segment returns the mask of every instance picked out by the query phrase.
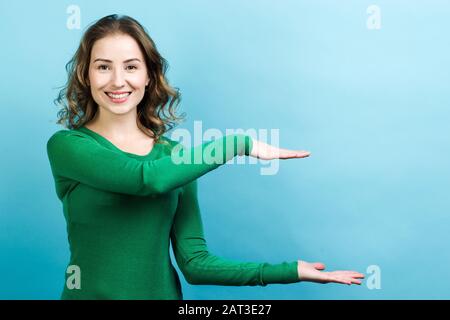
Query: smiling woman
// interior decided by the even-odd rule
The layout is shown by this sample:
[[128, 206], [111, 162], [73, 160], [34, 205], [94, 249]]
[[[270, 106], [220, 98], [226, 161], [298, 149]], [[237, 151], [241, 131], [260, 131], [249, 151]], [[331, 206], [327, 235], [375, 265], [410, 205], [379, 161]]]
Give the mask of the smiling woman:
[[[273, 283], [293, 283], [301, 281], [360, 283], [357, 279], [361, 274], [349, 271], [322, 272], [324, 264], [310, 264], [300, 260], [273, 264], [258, 262], [241, 262], [224, 259], [210, 253], [206, 244], [197, 195], [197, 179], [239, 155], [251, 156], [267, 160], [309, 157], [309, 152], [281, 149], [253, 139], [248, 135], [234, 133], [189, 149], [162, 135], [179, 119], [172, 110], [179, 100], [179, 92], [168, 85], [164, 76], [166, 65], [152, 41], [140, 24], [131, 17], [112, 15], [99, 20], [87, 30], [75, 55], [68, 65], [69, 78], [67, 86], [60, 93], [57, 101], [63, 104], [58, 123], [65, 124], [69, 130], [60, 130], [52, 135], [47, 143], [47, 151], [58, 198], [62, 201], [70, 248], [70, 269], [79, 271], [76, 285], [70, 285], [71, 277], [67, 277], [62, 295], [62, 299], [182, 299], [180, 280], [169, 256], [170, 242], [178, 265], [188, 283], [245, 286], [265, 285]], [[189, 161], [175, 164], [173, 156], [180, 155]], [[206, 154], [199, 162], [194, 160], [196, 154]], [[205, 149], [221, 150], [215, 154], [205, 153]]]
[[81, 44], [73, 57], [66, 66], [68, 74], [68, 81], [66, 85], [60, 92], [55, 102], [63, 107], [58, 114], [58, 124], [62, 124], [69, 129], [75, 129], [89, 123], [91, 128], [96, 128], [99, 120], [103, 114], [122, 115], [136, 110], [136, 123], [140, 130], [157, 141], [162, 134], [173, 127], [184, 118], [184, 114], [178, 117], [175, 112], [180, 100], [179, 90], [170, 86], [165, 77], [167, 62], [159, 53], [154, 42], [149, 36], [144, 27], [130, 17], [112, 15], [104, 17], [88, 28], [81, 40]]
[[[95, 100], [101, 108], [108, 108], [112, 103], [117, 104], [110, 112], [123, 114], [130, 111], [134, 106], [138, 105], [145, 95], [145, 91], [150, 81], [142, 53], [137, 42], [131, 36], [123, 34], [118, 34], [105, 37], [95, 42], [91, 54], [91, 61], [89, 71], [89, 84], [91, 88], [91, 93]], [[126, 58], [131, 56], [138, 56], [134, 58]]]

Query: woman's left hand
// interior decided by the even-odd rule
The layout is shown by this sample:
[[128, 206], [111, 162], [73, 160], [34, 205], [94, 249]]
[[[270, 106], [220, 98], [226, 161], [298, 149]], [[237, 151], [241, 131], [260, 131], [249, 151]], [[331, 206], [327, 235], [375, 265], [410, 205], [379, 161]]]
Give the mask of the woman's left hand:
[[328, 283], [332, 282], [336, 283], [347, 284], [347, 285], [356, 284], [360, 285], [362, 281], [356, 280], [364, 278], [364, 275], [358, 272], [354, 271], [338, 271], [324, 272], [325, 266], [324, 264], [319, 262], [315, 263], [309, 263], [305, 261], [298, 260], [298, 272], [300, 281], [305, 281], [321, 283]]
[[253, 139], [253, 146], [249, 156], [264, 160], [283, 159], [305, 158], [310, 156], [311, 152], [302, 150], [293, 150], [281, 148], [276, 147], [255, 139]]

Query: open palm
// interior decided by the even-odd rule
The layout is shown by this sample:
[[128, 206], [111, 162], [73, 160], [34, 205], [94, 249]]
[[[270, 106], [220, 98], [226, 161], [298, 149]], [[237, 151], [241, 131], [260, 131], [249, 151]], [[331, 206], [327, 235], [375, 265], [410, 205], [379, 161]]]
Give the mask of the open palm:
[[310, 156], [310, 152], [302, 150], [292, 150], [280, 148], [276, 147], [254, 139], [253, 142], [253, 146], [251, 151], [250, 156], [264, 160], [282, 159], [303, 158]]
[[333, 271], [329, 272], [321, 271], [325, 269], [325, 265], [319, 262], [313, 263], [309, 263], [305, 261], [298, 260], [298, 272], [300, 281], [305, 281], [321, 283], [323, 284], [332, 282], [351, 285], [352, 284], [356, 284], [360, 285], [361, 283], [360, 279], [364, 278], [364, 275], [358, 272], [354, 271]]

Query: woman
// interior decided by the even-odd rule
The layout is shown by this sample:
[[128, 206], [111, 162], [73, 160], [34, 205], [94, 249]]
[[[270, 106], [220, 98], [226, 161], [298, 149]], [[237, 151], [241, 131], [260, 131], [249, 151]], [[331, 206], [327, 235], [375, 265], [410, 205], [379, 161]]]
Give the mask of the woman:
[[[61, 299], [182, 299], [180, 281], [170, 259], [169, 250], [170, 240], [179, 267], [189, 284], [243, 285], [266, 285], [272, 283], [292, 283], [300, 281], [327, 283], [359, 284], [364, 275], [351, 271], [322, 272], [325, 267], [322, 263], [308, 263], [302, 260], [275, 264], [230, 261], [209, 253], [204, 237], [198, 200], [196, 179], [238, 155], [245, 155], [268, 160], [273, 159], [305, 158], [310, 152], [279, 149], [242, 134], [229, 135], [189, 149], [163, 136], [180, 119], [174, 112], [180, 98], [178, 91], [170, 86], [165, 78], [166, 62], [159, 54], [154, 43], [140, 24], [131, 17], [112, 15], [103, 18], [88, 28], [75, 55], [67, 66], [69, 78], [66, 87], [61, 91], [57, 100], [63, 107], [59, 113], [58, 124], [63, 124], [70, 130], [59, 130], [47, 141], [47, 150], [58, 198], [62, 201], [71, 252], [69, 270], [79, 270], [78, 284], [73, 286], [67, 273]], [[213, 156], [207, 154], [201, 163], [185, 162], [175, 163], [174, 156], [192, 160], [197, 152], [221, 147], [223, 151]]]

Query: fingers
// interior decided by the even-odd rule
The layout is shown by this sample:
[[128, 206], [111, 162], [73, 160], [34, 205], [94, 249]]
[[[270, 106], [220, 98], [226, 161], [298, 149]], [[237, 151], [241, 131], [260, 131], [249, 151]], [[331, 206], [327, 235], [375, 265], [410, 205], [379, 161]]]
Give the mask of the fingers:
[[308, 151], [299, 150], [299, 151], [284, 149], [280, 149], [279, 154], [279, 158], [281, 159], [300, 158], [304, 158], [310, 156], [311, 153]]
[[278, 152], [277, 157], [280, 159], [286, 159], [295, 158], [297, 154], [297, 152], [290, 150], [284, 149], [280, 149]]
[[352, 283], [356, 284], [361, 285], [362, 282], [359, 280], [355, 279], [351, 278], [353, 279], [349, 279], [353, 282]]
[[333, 271], [334, 274], [346, 276], [350, 276], [354, 278], [363, 278], [365, 277], [364, 274], [358, 273], [360, 272], [352, 271], [343, 271], [339, 270], [337, 271]]
[[297, 157], [302, 158], [307, 157], [311, 155], [311, 152], [307, 151], [299, 151], [301, 152], [297, 152]]
[[337, 277], [333, 277], [330, 282], [339, 283], [344, 284], [351, 285], [351, 281], [347, 280], [343, 278]]
[[311, 153], [307, 151], [295, 151], [293, 152], [295, 157], [298, 158], [303, 158], [308, 157]]
[[329, 278], [334, 282], [350, 285], [352, 284], [356, 284], [361, 285], [362, 281], [358, 280], [364, 278], [364, 275], [360, 273], [352, 271], [335, 271], [330, 273], [329, 274]]
[[352, 284], [356, 284], [361, 285], [362, 282], [359, 280], [355, 279], [351, 277], [344, 277], [334, 276], [330, 276], [330, 282], [332, 282], [344, 284], [350, 285]]

